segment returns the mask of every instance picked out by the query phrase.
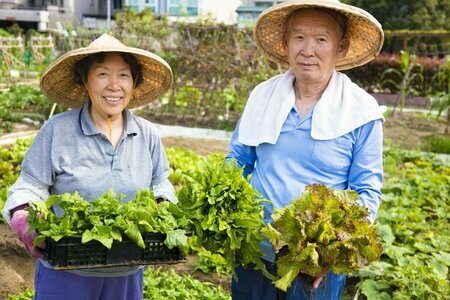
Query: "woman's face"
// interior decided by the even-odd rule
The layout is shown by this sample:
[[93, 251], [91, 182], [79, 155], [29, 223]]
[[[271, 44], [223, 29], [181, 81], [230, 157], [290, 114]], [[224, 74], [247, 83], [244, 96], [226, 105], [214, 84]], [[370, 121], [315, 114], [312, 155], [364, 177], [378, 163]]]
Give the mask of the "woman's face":
[[113, 53], [106, 53], [103, 62], [97, 63], [93, 63], [90, 67], [87, 76], [87, 87], [92, 104], [91, 115], [105, 119], [109, 114], [113, 118], [120, 117], [123, 110], [128, 104], [131, 99], [133, 90], [133, 80], [130, 66], [124, 60], [120, 54], [112, 52]]

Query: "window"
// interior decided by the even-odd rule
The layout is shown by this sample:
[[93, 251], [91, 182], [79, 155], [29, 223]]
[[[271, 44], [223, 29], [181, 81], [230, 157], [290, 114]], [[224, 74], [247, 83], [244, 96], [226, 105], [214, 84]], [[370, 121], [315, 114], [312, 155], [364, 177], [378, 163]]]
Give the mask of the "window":
[[120, 0], [114, 0], [113, 3], [113, 9], [116, 10], [121, 10], [122, 8], [122, 1]]
[[175, 7], [176, 6], [170, 6], [169, 9], [169, 14], [172, 15], [180, 15], [180, 11], [181, 11], [179, 6]]
[[181, 1], [179, 0], [169, 0], [169, 4], [168, 9], [170, 11], [168, 11], [170, 15], [180, 15], [181, 11], [181, 6], [182, 8]]
[[274, 3], [272, 2], [257, 2], [256, 1], [255, 6], [259, 7], [263, 6], [268, 7], [272, 6]]
[[156, 13], [160, 10], [158, 10], [158, 5], [157, 0], [145, 0], [145, 4], [144, 7], [147, 8], [147, 7], [151, 9], [151, 10]]
[[187, 5], [187, 14], [190, 16], [197, 16], [198, 14], [198, 1], [196, 0], [188, 0]]
[[169, 0], [168, 5], [168, 11], [170, 15], [177, 15], [186, 14], [190, 16], [194, 16], [198, 15], [198, 0]]
[[139, 11], [140, 10], [140, 6], [138, 4], [138, 0], [128, 0], [126, 1], [126, 5], [128, 5], [131, 9], [135, 11]]
[[198, 14], [198, 7], [188, 7], [187, 10], [187, 14], [190, 16], [197, 16]]

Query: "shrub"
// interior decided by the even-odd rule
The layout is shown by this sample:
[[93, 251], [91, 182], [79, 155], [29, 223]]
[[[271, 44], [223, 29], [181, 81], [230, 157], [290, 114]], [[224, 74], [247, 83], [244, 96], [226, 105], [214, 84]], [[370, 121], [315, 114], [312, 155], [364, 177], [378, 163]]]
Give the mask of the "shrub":
[[450, 154], [450, 138], [448, 137], [447, 137], [432, 136], [427, 139], [426, 147], [426, 151], [436, 153]]

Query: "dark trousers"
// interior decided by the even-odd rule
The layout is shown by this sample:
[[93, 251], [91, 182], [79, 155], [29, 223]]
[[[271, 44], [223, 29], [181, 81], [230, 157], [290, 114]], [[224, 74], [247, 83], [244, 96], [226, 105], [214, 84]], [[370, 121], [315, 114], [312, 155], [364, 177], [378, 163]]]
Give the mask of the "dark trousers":
[[[238, 280], [232, 279], [232, 299], [237, 300], [310, 300], [337, 300], [341, 297], [346, 281], [346, 275], [337, 275], [329, 271], [317, 289], [312, 288], [312, 281], [309, 281], [301, 276], [294, 280], [286, 293], [276, 288], [274, 284], [258, 270], [253, 270], [253, 265], [249, 265], [246, 269], [239, 267], [235, 269]], [[274, 263], [266, 262], [266, 267], [271, 274], [276, 274], [276, 268]]]
[[135, 274], [122, 277], [85, 277], [62, 271], [55, 270], [47, 268], [39, 261], [37, 263], [35, 277], [35, 300], [111, 300], [141, 300], [143, 297], [143, 269], [138, 270]]

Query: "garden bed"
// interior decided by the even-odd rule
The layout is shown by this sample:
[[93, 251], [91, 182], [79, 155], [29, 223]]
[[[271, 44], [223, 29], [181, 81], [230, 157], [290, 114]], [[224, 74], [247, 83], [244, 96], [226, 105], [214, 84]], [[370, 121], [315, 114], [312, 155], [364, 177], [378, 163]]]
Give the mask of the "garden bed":
[[[0, 276], [0, 300], [9, 294], [14, 294], [24, 290], [25, 287], [33, 288], [35, 259], [27, 254], [25, 250], [10, 229], [8, 225], [4, 224], [0, 224], [0, 266], [5, 276]], [[407, 113], [398, 116], [394, 119], [388, 118], [384, 125], [385, 144], [389, 144], [394, 143], [408, 149], [417, 149], [429, 136], [438, 135], [444, 136], [443, 131], [444, 125], [443, 121]], [[163, 142], [166, 148], [181, 148], [190, 149], [199, 154], [204, 155], [216, 152], [226, 153], [228, 150], [228, 141], [224, 140], [186, 138], [180, 137], [163, 137]], [[229, 276], [217, 276], [214, 274], [204, 274], [197, 270], [193, 275], [201, 280], [207, 280], [216, 283], [229, 290]], [[177, 264], [166, 266], [169, 268], [175, 268], [178, 272], [186, 274], [193, 272], [195, 265], [196, 256], [190, 256], [187, 263]]]

